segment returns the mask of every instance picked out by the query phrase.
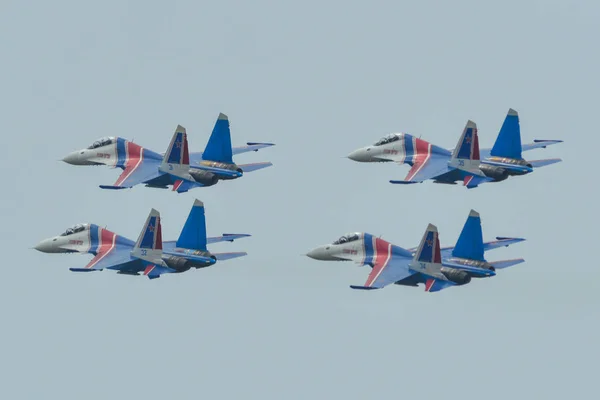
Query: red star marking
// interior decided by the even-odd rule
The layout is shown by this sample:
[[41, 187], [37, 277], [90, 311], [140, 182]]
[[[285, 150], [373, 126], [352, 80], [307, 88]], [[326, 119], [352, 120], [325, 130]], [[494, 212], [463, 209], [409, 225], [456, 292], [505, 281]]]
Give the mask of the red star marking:
[[433, 244], [432, 240], [430, 239], [429, 238], [426, 242], [426, 243], [428, 246], [432, 246]]
[[472, 139], [471, 138], [470, 136], [467, 136], [465, 140], [467, 144], [470, 144]]
[[181, 148], [182, 146], [182, 142], [180, 141], [176, 141], [175, 145], [177, 149], [178, 148]]
[[153, 225], [150, 225], [149, 224], [148, 229], [150, 232], [154, 232], [155, 228]]

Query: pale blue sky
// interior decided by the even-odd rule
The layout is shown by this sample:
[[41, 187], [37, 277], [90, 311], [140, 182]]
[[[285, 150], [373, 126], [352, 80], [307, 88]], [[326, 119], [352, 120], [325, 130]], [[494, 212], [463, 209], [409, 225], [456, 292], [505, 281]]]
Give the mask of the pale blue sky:
[[[1, 286], [0, 397], [10, 399], [49, 398], [74, 399], [138, 398], [285, 399], [446, 398], [450, 399], [589, 398], [594, 394], [600, 330], [598, 313], [600, 272], [596, 261], [598, 185], [594, 150], [599, 146], [597, 127], [600, 58], [598, 52], [600, 5], [593, 1], [452, 1], [403, 1], [205, 2], [81, 1], [25, 2], [4, 0], [0, 4], [0, 109], [0, 128], [4, 142], [1, 246], [3, 257]], [[404, 247], [416, 246], [427, 223], [437, 224], [443, 245], [453, 244], [471, 207], [481, 212], [486, 240], [498, 235], [527, 237], [528, 241], [489, 254], [489, 259], [524, 257], [527, 262], [486, 280], [431, 295], [415, 288], [391, 287], [375, 292], [353, 292], [347, 285], [363, 283], [369, 270], [346, 263], [319, 262], [300, 256], [314, 246], [331, 241], [347, 231], [369, 231]], [[526, 154], [531, 158], [563, 157], [564, 162], [503, 183], [485, 185], [475, 190], [430, 184], [394, 187], [387, 180], [404, 178], [408, 167], [357, 164], [342, 157], [392, 131], [406, 131], [445, 147], [453, 147], [468, 118], [477, 121], [482, 146], [490, 147], [509, 107], [520, 111], [523, 140], [564, 138], [565, 143]], [[151, 207], [162, 211], [164, 238], [176, 238], [195, 197], [206, 202], [208, 233], [249, 232], [254, 237], [213, 247], [214, 251], [248, 250], [249, 256], [205, 269], [151, 281], [112, 273], [74, 274], [67, 268], [84, 266], [90, 256], [42, 254], [28, 248], [78, 222], [93, 222], [135, 239]], [[128, 191], [102, 191], [97, 185], [114, 183], [119, 171], [71, 166], [56, 160], [102, 136], [119, 135], [163, 152], [177, 123], [187, 128], [191, 148], [202, 151], [219, 111], [230, 115], [233, 142], [274, 141], [277, 147], [237, 157], [238, 162], [272, 161], [275, 166], [217, 186], [182, 194], [137, 187]]]

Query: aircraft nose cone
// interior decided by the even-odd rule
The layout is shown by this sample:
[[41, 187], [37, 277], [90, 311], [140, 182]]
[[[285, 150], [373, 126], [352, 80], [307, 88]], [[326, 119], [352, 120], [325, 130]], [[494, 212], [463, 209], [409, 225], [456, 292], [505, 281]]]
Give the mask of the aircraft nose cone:
[[370, 158], [367, 152], [368, 150], [363, 148], [353, 151], [346, 157], [354, 161], [359, 162], [367, 162], [371, 159]]
[[330, 254], [328, 250], [329, 246], [328, 245], [326, 249], [322, 246], [314, 249], [308, 252], [306, 255], [310, 258], [321, 261], [327, 261], [338, 260]]
[[48, 253], [52, 253], [54, 248], [52, 239], [45, 239], [38, 243], [34, 248], [35, 249], [41, 252]]
[[306, 255], [307, 256], [310, 258], [318, 260], [320, 259], [319, 256], [319, 251], [318, 247], [317, 249], [314, 249], [308, 252]]
[[76, 151], [69, 154], [62, 159], [63, 162], [73, 165], [80, 165], [80, 151]]

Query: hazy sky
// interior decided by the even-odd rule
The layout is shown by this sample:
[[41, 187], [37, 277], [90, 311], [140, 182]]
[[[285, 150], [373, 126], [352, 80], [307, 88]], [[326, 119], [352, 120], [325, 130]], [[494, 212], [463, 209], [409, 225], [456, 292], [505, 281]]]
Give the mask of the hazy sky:
[[[333, 399], [402, 398], [462, 399], [589, 398], [595, 393], [598, 357], [600, 269], [597, 262], [598, 164], [594, 159], [598, 146], [600, 4], [594, 1], [368, 1], [351, 3], [343, 1], [176, 1], [28, 2], [0, 1], [0, 126], [4, 142], [1, 247], [4, 262], [0, 290], [0, 397], [8, 399], [169, 399]], [[433, 294], [414, 288], [396, 286], [373, 292], [353, 291], [347, 285], [364, 283], [369, 270], [349, 263], [318, 262], [300, 255], [349, 231], [366, 231], [404, 247], [416, 246], [428, 222], [438, 225], [443, 246], [454, 244], [471, 207], [482, 213], [485, 240], [498, 236], [523, 236], [528, 241], [487, 254], [489, 260], [522, 257], [527, 261], [492, 278]], [[342, 157], [390, 132], [407, 131], [444, 147], [453, 148], [468, 118], [478, 122], [481, 147], [491, 147], [509, 106], [520, 112], [523, 140], [564, 139], [566, 143], [526, 153], [529, 159], [561, 157], [564, 161], [528, 175], [473, 190], [429, 183], [407, 186], [389, 185], [388, 179], [403, 179], [409, 167], [386, 164], [358, 164]], [[205, 201], [208, 233], [236, 232], [253, 234], [252, 238], [212, 246], [213, 251], [247, 251], [250, 255], [209, 268], [154, 280], [111, 273], [75, 274], [67, 268], [84, 266], [92, 256], [41, 254], [30, 247], [78, 222], [96, 223], [135, 240], [151, 207], [162, 212], [164, 238], [176, 238], [195, 198]], [[216, 186], [182, 194], [139, 187], [124, 191], [102, 191], [97, 185], [113, 183], [120, 172], [103, 167], [75, 167], [56, 160], [102, 136], [122, 136], [157, 151], [164, 151], [177, 124], [186, 126], [192, 150], [202, 151], [219, 112], [229, 114], [234, 146], [250, 141], [273, 141], [278, 146], [235, 158], [237, 162], [272, 161], [274, 166]]]

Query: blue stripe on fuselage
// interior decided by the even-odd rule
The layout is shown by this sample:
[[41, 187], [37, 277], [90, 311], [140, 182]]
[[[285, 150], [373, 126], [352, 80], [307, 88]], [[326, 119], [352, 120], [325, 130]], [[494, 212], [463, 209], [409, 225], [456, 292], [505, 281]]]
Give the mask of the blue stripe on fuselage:
[[95, 255], [97, 254], [99, 247], [99, 239], [100, 227], [94, 224], [91, 224], [90, 229], [90, 248], [89, 252]]
[[116, 167], [118, 167], [125, 168], [126, 164], [127, 153], [126, 152], [126, 143], [125, 139], [121, 138], [117, 138], [116, 150], [117, 152], [117, 160]]
[[405, 152], [406, 156], [404, 162], [412, 165], [414, 158], [413, 136], [409, 134], [405, 134], [404, 137]]
[[374, 255], [373, 242], [373, 236], [370, 234], [365, 233], [363, 238], [364, 242], [364, 247], [365, 257], [364, 264], [369, 264], [373, 266]]

